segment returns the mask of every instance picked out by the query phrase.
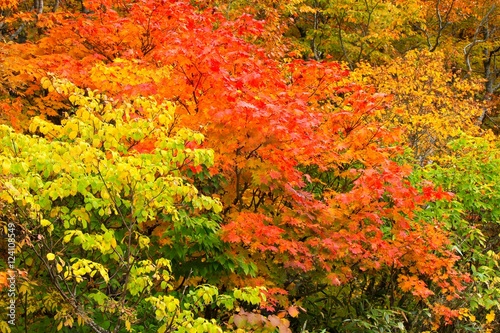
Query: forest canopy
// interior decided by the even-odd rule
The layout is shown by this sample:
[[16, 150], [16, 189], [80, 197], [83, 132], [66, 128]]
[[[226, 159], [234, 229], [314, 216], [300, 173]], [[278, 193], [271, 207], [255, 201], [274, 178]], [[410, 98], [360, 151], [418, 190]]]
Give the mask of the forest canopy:
[[500, 53], [499, 0], [324, 1], [320, 0], [269, 1], [105, 0], [0, 0], [0, 211], [2, 260], [0, 264], [0, 332], [441, 332], [495, 332], [500, 330], [500, 165], [499, 114], [500, 71], [496, 56]]

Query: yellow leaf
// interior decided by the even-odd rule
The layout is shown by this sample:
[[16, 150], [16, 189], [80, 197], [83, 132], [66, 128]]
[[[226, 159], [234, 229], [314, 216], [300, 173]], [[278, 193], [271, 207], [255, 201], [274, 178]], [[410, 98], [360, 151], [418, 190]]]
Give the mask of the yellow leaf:
[[144, 248], [145, 247], [149, 248], [149, 244], [150, 240], [148, 237], [144, 236], [141, 235], [139, 239], [139, 244], [140, 248]]
[[46, 256], [49, 261], [51, 261], [55, 259], [55, 255], [52, 253], [48, 253], [47, 256]]
[[45, 77], [41, 79], [42, 88], [45, 89], [47, 89], [52, 86], [52, 84], [50, 80], [47, 78]]
[[78, 134], [78, 132], [76, 131], [71, 131], [68, 136], [70, 140], [71, 138], [72, 140], [76, 138]]
[[106, 283], [109, 281], [109, 277], [107, 272], [105, 268], [101, 267], [99, 267], [99, 271], [101, 276], [102, 276]]
[[108, 192], [107, 189], [103, 188], [105, 189], [102, 189], [100, 195], [101, 193], [101, 198], [104, 200], [108, 200], [110, 197]]
[[171, 302], [167, 304], [167, 309], [169, 312], [173, 312], [176, 311], [177, 307], [175, 303]]
[[167, 327], [165, 323], [164, 325], [163, 325], [158, 329], [158, 333], [163, 333], [165, 332]]
[[492, 309], [489, 314], [486, 315], [486, 323], [488, 323], [488, 324], [494, 321], [495, 317], [495, 313]]
[[163, 125], [167, 123], [167, 117], [163, 114], [161, 114], [158, 118], [158, 120], [159, 124]]
[[86, 110], [82, 110], [81, 117], [82, 120], [86, 121], [90, 119], [90, 113]]
[[2, 166], [2, 170], [4, 175], [5, 175], [9, 174], [11, 165], [11, 162], [7, 159], [3, 161]]
[[69, 99], [70, 102], [74, 105], [76, 105], [76, 100], [77, 102], [78, 98], [76, 95], [70, 95], [68, 99]]
[[19, 293], [21, 294], [25, 294], [29, 292], [30, 290], [27, 284], [23, 283], [19, 288]]
[[51, 225], [52, 224], [49, 220], [43, 219], [42, 219], [40, 223], [41, 223], [41, 226], [46, 227]]
[[54, 164], [53, 168], [53, 172], [57, 174], [61, 171], [61, 165], [57, 163], [55, 164]]

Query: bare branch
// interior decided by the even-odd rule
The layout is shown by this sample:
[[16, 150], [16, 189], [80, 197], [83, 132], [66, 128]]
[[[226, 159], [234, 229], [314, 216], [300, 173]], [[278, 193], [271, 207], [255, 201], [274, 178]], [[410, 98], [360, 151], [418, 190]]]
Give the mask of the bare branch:
[[481, 28], [484, 28], [488, 21], [490, 16], [495, 9], [497, 5], [493, 4], [483, 18], [476, 29], [472, 42], [465, 46], [463, 50], [466, 64], [469, 72], [473, 69], [472, 68], [470, 61], [470, 56], [473, 49], [477, 44], [485, 42], [487, 39], [488, 35], [486, 35], [484, 39], [478, 39], [479, 33], [480, 35]]

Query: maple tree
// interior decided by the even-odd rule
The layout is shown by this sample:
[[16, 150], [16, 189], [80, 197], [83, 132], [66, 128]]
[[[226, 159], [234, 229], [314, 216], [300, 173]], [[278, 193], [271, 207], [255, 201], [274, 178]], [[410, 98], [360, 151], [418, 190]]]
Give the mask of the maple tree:
[[[485, 80], [482, 92], [475, 98], [488, 102], [481, 107], [480, 122], [490, 127], [497, 128], [498, 108], [498, 67], [497, 60], [498, 50], [497, 21], [499, 3], [495, 0], [475, 1], [443, 0], [423, 1], [419, 0], [405, 1], [316, 1], [299, 0], [287, 3], [270, 4], [265, 1], [252, 1], [260, 12], [270, 16], [269, 25], [293, 38], [291, 54], [300, 54], [304, 57], [318, 59], [333, 58], [346, 63], [352, 70], [364, 61], [376, 66], [389, 63], [393, 65], [399, 61], [393, 61], [409, 53], [426, 50], [430, 52], [441, 51], [446, 55], [446, 64], [440, 71], [445, 75], [456, 75], [461, 72], [462, 78], [472, 78], [471, 86], [475, 86], [478, 78]], [[239, 12], [238, 7], [223, 1], [218, 1], [229, 11]], [[251, 2], [241, 1], [236, 3], [241, 7]], [[436, 59], [441, 58], [440, 53], [436, 53]]]
[[[403, 126], [406, 132], [404, 137], [422, 164], [427, 163], [431, 155], [438, 156], [449, 140], [461, 130], [476, 135], [482, 132], [479, 127], [485, 123], [494, 128], [495, 114], [495, 61], [494, 50], [489, 46], [489, 51], [484, 48], [489, 60], [485, 62], [478, 58], [480, 49], [489, 43], [470, 41], [479, 38], [481, 29], [489, 28], [492, 32], [487, 34], [493, 44], [495, 39], [493, 19], [496, 12], [495, 1], [488, 1], [476, 3], [455, 1], [346, 1], [333, 2], [311, 1], [301, 1], [273, 6], [264, 1], [256, 2], [268, 12], [279, 12], [280, 22], [286, 22], [287, 36], [293, 36], [295, 40], [294, 50], [288, 54], [300, 54], [304, 57], [319, 59], [330, 58], [345, 62], [349, 68], [354, 69], [362, 85], [373, 84], [378, 90], [396, 95], [394, 109], [386, 113], [387, 126]], [[488, 78], [485, 85], [483, 78]]]
[[[60, 291], [61, 297], [73, 300], [73, 309], [59, 305], [60, 295], [42, 293], [61, 319], [56, 325], [69, 326], [81, 316], [80, 323], [122, 327], [182, 327], [182, 321], [238, 329], [298, 329], [308, 322], [312, 329], [339, 329], [348, 321], [350, 331], [377, 327], [419, 329], [448, 324], [460, 316], [455, 302], [469, 278], [457, 270], [459, 257], [451, 249], [448, 231], [437, 227], [439, 221], [417, 215], [423, 206], [451, 195], [427, 184], [417, 191], [409, 182], [411, 169], [402, 155], [399, 133], [381, 115], [426, 90], [426, 86], [393, 97], [376, 91], [387, 92], [379, 81], [364, 82], [339, 63], [307, 61], [289, 57], [294, 54], [279, 49], [289, 42], [272, 44], [268, 38], [282, 34], [277, 11], [266, 12], [275, 20], [267, 25], [246, 14], [229, 15], [227, 6], [218, 10], [200, 3], [196, 8], [186, 1], [142, 2], [88, 1], [85, 14], [70, 8], [48, 16], [54, 23], [37, 36], [35, 42], [24, 45], [10, 45], [3, 54], [6, 76], [20, 80], [11, 87], [8, 80], [2, 81], [5, 119], [32, 134], [26, 136], [4, 129], [7, 136], [22, 141], [39, 160], [18, 161], [10, 149], [4, 149], [6, 193], [18, 193], [34, 200], [41, 208], [23, 202], [24, 211], [42, 210], [43, 217], [28, 215], [27, 222], [47, 239], [57, 236], [64, 248], [44, 248], [35, 259], [43, 261], [47, 270], [41, 273], [29, 272], [28, 281], [45, 281], [51, 273], [78, 286], [89, 300], [89, 307], [82, 308], [76, 296]], [[356, 21], [342, 21], [341, 39], [350, 34], [349, 44], [337, 53], [348, 59], [386, 58], [378, 49], [375, 34], [387, 34], [398, 21], [386, 25], [366, 24], [366, 37], [356, 35], [356, 22], [365, 20], [372, 9], [387, 17], [387, 5], [357, 8]], [[33, 165], [36, 189], [43, 189], [43, 197], [27, 191], [27, 175], [13, 169], [15, 163]], [[434, 102], [447, 106], [455, 101], [453, 93], [468, 97], [467, 86], [456, 85], [444, 91]], [[169, 292], [161, 296], [150, 294], [166, 288], [150, 284], [155, 280], [188, 287], [191, 295]], [[122, 284], [121, 298], [116, 302], [106, 285], [120, 282], [120, 276], [129, 276], [130, 284]], [[140, 319], [152, 307], [132, 308], [129, 302], [145, 303], [148, 298], [158, 312], [155, 319]], [[80, 189], [53, 178], [53, 174], [67, 175], [89, 185]], [[105, 301], [123, 312], [113, 323], [106, 323]], [[127, 254], [144, 260], [120, 266], [116, 258]], [[295, 5], [306, 16], [320, 10], [298, 1]], [[338, 7], [328, 6], [320, 15], [341, 15], [331, 11], [347, 9], [347, 1]], [[149, 264], [156, 261], [165, 267], [164, 274], [155, 275]], [[55, 170], [50, 161], [58, 156], [69, 166]], [[205, 282], [222, 290], [248, 290], [223, 296]], [[230, 305], [238, 301], [243, 305], [239, 314], [232, 315]], [[95, 306], [100, 312], [94, 317], [80, 312]], [[76, 249], [95, 251], [84, 261]], [[48, 156], [59, 144], [69, 151]], [[438, 85], [448, 85], [454, 76], [444, 76]], [[244, 287], [266, 287], [266, 302], [259, 290]], [[439, 124], [458, 125], [448, 116]], [[185, 311], [171, 316], [184, 300]], [[329, 41], [325, 51], [339, 46]], [[320, 58], [318, 43], [312, 57]], [[474, 102], [462, 104], [473, 112]], [[386, 35], [383, 40], [392, 41], [398, 36]], [[100, 293], [93, 293], [94, 284], [101, 286]], [[133, 186], [143, 186], [139, 197]], [[91, 163], [98, 156], [102, 167]], [[27, 122], [35, 113], [43, 117]], [[130, 239], [129, 247], [117, 240]], [[412, 121], [405, 115], [402, 126]], [[285, 8], [292, 16], [295, 6]], [[83, 278], [94, 278], [91, 286]], [[431, 67], [428, 76], [439, 72]], [[408, 116], [415, 110], [408, 104]]]

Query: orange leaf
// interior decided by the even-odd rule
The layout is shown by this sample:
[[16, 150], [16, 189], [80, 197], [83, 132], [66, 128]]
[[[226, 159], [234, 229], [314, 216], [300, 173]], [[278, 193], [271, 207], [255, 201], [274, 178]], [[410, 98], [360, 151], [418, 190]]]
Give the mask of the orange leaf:
[[287, 310], [290, 316], [295, 318], [296, 317], [299, 315], [299, 311], [297, 307], [296, 306], [292, 306], [287, 309]]

